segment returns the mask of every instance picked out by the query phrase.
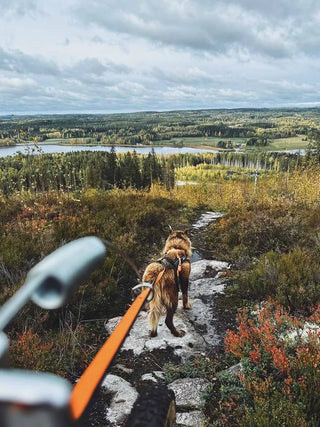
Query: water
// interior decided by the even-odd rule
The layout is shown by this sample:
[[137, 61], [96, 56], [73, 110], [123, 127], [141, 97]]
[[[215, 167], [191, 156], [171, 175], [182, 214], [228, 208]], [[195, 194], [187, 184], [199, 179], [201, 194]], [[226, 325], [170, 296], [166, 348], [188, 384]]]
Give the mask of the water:
[[[126, 146], [115, 146], [116, 153], [122, 153], [130, 151], [135, 151], [139, 154], [149, 154], [153, 148], [157, 155], [179, 154], [192, 153], [217, 153], [217, 150], [213, 150], [187, 147], [180, 148], [176, 147], [156, 146], [144, 147], [136, 146], [132, 147]], [[110, 146], [103, 146], [99, 145], [95, 146], [68, 145], [50, 144], [38, 144], [39, 147], [42, 153], [66, 153], [78, 151], [103, 151], [110, 152], [112, 147]], [[8, 147], [0, 147], [0, 157], [12, 156], [20, 152], [25, 154], [27, 149], [31, 150], [32, 146], [18, 145], [20, 146]], [[38, 154], [36, 151], [34, 154]]]

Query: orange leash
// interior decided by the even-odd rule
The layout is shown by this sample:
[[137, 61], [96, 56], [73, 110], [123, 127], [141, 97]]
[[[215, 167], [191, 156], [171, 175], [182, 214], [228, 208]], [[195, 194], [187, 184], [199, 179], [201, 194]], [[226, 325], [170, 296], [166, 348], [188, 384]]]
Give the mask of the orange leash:
[[[113, 332], [98, 352], [90, 364], [86, 369], [72, 390], [70, 401], [71, 413], [74, 420], [76, 420], [80, 418], [87, 406], [96, 388], [98, 387], [110, 364], [123, 342], [134, 322], [138, 314], [150, 292], [150, 288], [145, 288], [140, 295], [138, 295]], [[155, 286], [161, 279], [165, 270], [164, 270], [159, 273], [154, 284]]]

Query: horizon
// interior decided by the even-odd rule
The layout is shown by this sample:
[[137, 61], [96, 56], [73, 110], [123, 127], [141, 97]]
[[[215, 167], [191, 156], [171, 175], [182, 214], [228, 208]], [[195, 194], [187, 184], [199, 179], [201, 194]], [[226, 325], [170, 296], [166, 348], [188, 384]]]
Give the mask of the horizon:
[[25, 113], [16, 113], [0, 114], [0, 118], [21, 117], [29, 117], [52, 116], [65, 116], [69, 115], [90, 116], [129, 115], [130, 114], [155, 114], [183, 112], [194, 111], [194, 112], [209, 111], [228, 111], [232, 112], [243, 111], [287, 111], [320, 110], [320, 105], [316, 105], [307, 107], [294, 106], [286, 107], [288, 106], [276, 107], [247, 107], [225, 108], [227, 107], [219, 108], [190, 108], [170, 110], [138, 110], [126, 111], [104, 112], [55, 112], [35, 113], [31, 112]]

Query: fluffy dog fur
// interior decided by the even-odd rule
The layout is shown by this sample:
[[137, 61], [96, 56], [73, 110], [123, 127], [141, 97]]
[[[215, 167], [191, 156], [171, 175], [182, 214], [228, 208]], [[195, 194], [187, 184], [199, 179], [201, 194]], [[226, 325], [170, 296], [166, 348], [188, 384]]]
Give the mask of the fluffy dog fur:
[[[185, 331], [176, 329], [173, 323], [173, 317], [178, 305], [178, 292], [175, 281], [174, 269], [166, 269], [160, 281], [155, 286], [154, 293], [154, 297], [149, 304], [149, 320], [151, 328], [149, 336], [154, 338], [157, 334], [157, 328], [160, 317], [164, 307], [166, 310], [166, 316], [165, 323], [173, 335], [180, 337], [185, 336]], [[177, 231], [171, 231], [164, 248], [164, 252], [166, 256], [174, 260], [183, 256], [191, 256], [191, 243], [185, 231]], [[184, 309], [190, 308], [188, 297], [188, 293], [189, 277], [191, 269], [191, 261], [188, 259], [181, 264], [181, 270], [179, 274], [179, 278], [180, 288], [182, 292]], [[159, 274], [164, 268], [160, 263], [154, 262], [147, 266], [143, 276], [143, 282], [153, 283]]]

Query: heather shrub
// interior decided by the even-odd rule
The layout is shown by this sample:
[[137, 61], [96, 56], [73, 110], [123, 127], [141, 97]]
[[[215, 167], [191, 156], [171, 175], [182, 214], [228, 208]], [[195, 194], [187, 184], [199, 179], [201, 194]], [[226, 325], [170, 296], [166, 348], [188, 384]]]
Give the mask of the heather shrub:
[[53, 370], [55, 369], [54, 358], [52, 351], [53, 343], [47, 341], [42, 338], [30, 328], [20, 333], [18, 333], [16, 339], [11, 344], [9, 353], [10, 355], [10, 361], [15, 368], [19, 368], [42, 371]]
[[254, 312], [249, 313], [245, 308], [238, 316], [238, 328], [235, 332], [229, 330], [225, 339], [226, 351], [241, 360], [242, 370], [240, 374], [240, 379], [243, 386], [252, 398], [252, 404], [246, 408], [246, 414], [242, 425], [273, 425], [314, 426], [320, 424], [320, 305], [315, 311], [311, 317], [299, 319], [290, 315], [280, 306], [269, 301], [256, 308]]
[[68, 378], [73, 381], [79, 377], [79, 376], [90, 363], [103, 341], [102, 333], [105, 335], [103, 324], [91, 326], [90, 324], [84, 324], [77, 322], [70, 312], [67, 312], [63, 322], [60, 322], [60, 327], [58, 332], [50, 330], [43, 330], [39, 328], [39, 332], [35, 332], [35, 328], [29, 328], [21, 332], [11, 332], [9, 352], [11, 367], [16, 368], [52, 372]]
[[246, 413], [240, 422], [240, 426], [245, 427], [282, 427], [286, 426], [295, 427], [306, 427], [308, 426], [302, 406], [296, 403], [294, 403], [283, 394], [275, 392], [271, 398], [267, 400], [256, 399], [254, 402], [254, 408], [246, 411]]
[[288, 253], [281, 254], [271, 251], [261, 257], [253, 265], [251, 270], [240, 272], [235, 274], [235, 282], [237, 282], [237, 290], [243, 298], [252, 299], [264, 299], [272, 295], [280, 304], [292, 311], [299, 312], [310, 313], [310, 309], [318, 304], [320, 300], [320, 273], [319, 254], [316, 252], [311, 252], [305, 249], [296, 248]]
[[176, 365], [169, 362], [164, 365], [164, 369], [167, 383], [170, 383], [180, 378], [199, 378], [197, 377], [205, 378], [211, 381], [216, 380], [216, 371], [221, 368], [221, 363], [218, 359], [214, 358], [209, 358], [202, 355], [198, 355], [192, 360], [187, 361], [183, 364]]
[[247, 256], [252, 257], [257, 257], [271, 250], [287, 251], [300, 240], [306, 231], [306, 226], [303, 213], [298, 207], [289, 206], [278, 204], [261, 204], [250, 204], [240, 209], [231, 209], [230, 213], [217, 222], [213, 223], [209, 228], [206, 239], [206, 243], [208, 247], [212, 247], [218, 254], [225, 257], [228, 253], [228, 258], [237, 261], [239, 257]]

